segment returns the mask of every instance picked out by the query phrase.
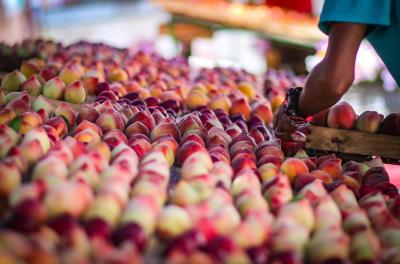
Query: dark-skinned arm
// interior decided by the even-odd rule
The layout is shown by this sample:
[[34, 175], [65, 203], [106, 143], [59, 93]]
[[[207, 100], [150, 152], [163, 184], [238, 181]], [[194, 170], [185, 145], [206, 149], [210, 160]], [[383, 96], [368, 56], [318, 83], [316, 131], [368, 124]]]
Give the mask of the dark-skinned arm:
[[332, 23], [329, 34], [329, 39], [327, 51], [324, 58], [313, 70], [310, 74], [304, 89], [300, 95], [298, 112], [301, 116], [305, 117], [316, 113], [326, 109], [337, 103], [344, 94], [348, 91], [354, 80], [354, 71], [357, 52], [366, 32], [367, 24], [341, 23]]

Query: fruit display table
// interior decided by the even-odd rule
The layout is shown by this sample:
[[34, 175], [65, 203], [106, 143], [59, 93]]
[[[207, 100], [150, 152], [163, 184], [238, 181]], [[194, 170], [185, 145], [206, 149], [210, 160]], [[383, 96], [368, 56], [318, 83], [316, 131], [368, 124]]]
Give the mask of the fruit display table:
[[[193, 40], [199, 37], [206, 38], [210, 38], [214, 31], [225, 29], [242, 29], [251, 31], [272, 42], [272, 47], [266, 55], [269, 67], [280, 68], [281, 64], [287, 62], [292, 64], [297, 63], [304, 64], [305, 57], [314, 53], [314, 45], [326, 37], [319, 30], [317, 26], [317, 18], [307, 15], [289, 11], [285, 11], [279, 8], [270, 8], [266, 6], [249, 6], [237, 3], [229, 3], [225, 1], [205, 1], [191, 0], [187, 1], [179, 0], [153, 0], [152, 2], [171, 14], [171, 20], [166, 24], [161, 26], [161, 33], [172, 35], [183, 44], [183, 51], [186, 55], [190, 55], [190, 47]], [[304, 70], [298, 70], [304, 72]]]
[[[398, 263], [400, 234], [400, 192], [391, 180], [385, 166], [376, 159], [366, 162], [342, 159], [334, 154], [315, 156], [301, 148], [302, 144], [277, 140], [271, 131], [274, 112], [282, 101], [281, 92], [297, 82], [296, 77], [287, 73], [267, 76], [268, 94], [261, 94], [259, 77], [242, 70], [228, 68], [192, 69], [186, 60], [179, 57], [166, 59], [155, 53], [131, 52], [98, 43], [79, 42], [68, 46], [39, 40], [26, 42], [37, 50], [36, 45], [46, 46], [46, 51], [23, 62], [19, 68], [3, 75], [0, 81], [0, 263], [250, 263]], [[397, 126], [397, 115], [390, 115], [382, 121], [377, 113], [361, 114], [357, 119], [354, 112], [353, 119], [344, 123], [372, 130], [373, 125], [390, 128]], [[329, 110], [328, 125], [333, 126], [341, 123], [343, 103]], [[375, 122], [365, 123], [364, 117], [373, 116]], [[392, 128], [381, 133], [398, 133]]]

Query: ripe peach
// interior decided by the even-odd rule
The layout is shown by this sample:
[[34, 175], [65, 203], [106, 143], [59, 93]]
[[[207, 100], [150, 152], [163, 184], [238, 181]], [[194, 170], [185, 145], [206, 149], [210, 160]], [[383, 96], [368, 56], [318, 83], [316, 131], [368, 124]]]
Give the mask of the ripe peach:
[[66, 86], [64, 92], [64, 100], [70, 103], [79, 104], [81, 104], [86, 101], [87, 96], [87, 92], [82, 81], [76, 81]]
[[6, 91], [12, 92], [19, 91], [23, 82], [27, 79], [26, 78], [20, 71], [16, 70], [14, 70], [14, 71], [7, 74], [3, 76], [1, 83], [1, 87]]
[[278, 175], [279, 171], [278, 167], [272, 163], [266, 163], [262, 165], [257, 169], [261, 177], [262, 181], [262, 183], [266, 183]]
[[311, 124], [317, 126], [326, 127], [327, 125], [327, 120], [328, 114], [330, 111], [330, 109], [327, 109], [313, 115], [312, 118]]
[[33, 75], [39, 72], [40, 70], [40, 68], [38, 64], [33, 61], [29, 60], [25, 61], [23, 61], [20, 68], [20, 72], [27, 78], [29, 78]]
[[14, 164], [8, 163], [4, 161], [0, 162], [0, 180], [2, 184], [0, 186], [0, 197], [6, 198], [20, 185], [22, 181], [22, 177], [20, 172], [17, 166]]
[[231, 116], [236, 115], [242, 115], [247, 122], [250, 118], [251, 113], [251, 109], [249, 104], [247, 100], [245, 98], [241, 98], [232, 102], [232, 106], [230, 110], [230, 114]]
[[201, 120], [195, 115], [193, 114], [189, 115], [187, 115], [178, 120], [178, 126], [181, 133], [184, 134], [190, 131], [200, 129], [202, 126]]
[[335, 180], [342, 175], [342, 171], [343, 172], [341, 164], [342, 160], [338, 158], [335, 158], [327, 160], [320, 165], [318, 167], [319, 170], [322, 170], [326, 172], [331, 176], [333, 180]]
[[76, 118], [76, 114], [75, 110], [68, 104], [63, 102], [55, 108], [54, 113], [56, 116], [60, 116], [65, 120], [66, 120], [68, 128], [71, 129], [75, 126]]
[[400, 113], [394, 113], [390, 114], [383, 120], [380, 131], [384, 134], [399, 136], [400, 134]]
[[82, 80], [86, 88], [89, 95], [94, 95], [95, 93], [97, 84], [98, 84], [104, 81], [104, 77], [99, 71], [93, 70], [89, 70], [83, 75]]
[[12, 110], [4, 108], [0, 110], [0, 124], [6, 124], [10, 121], [16, 117], [16, 113]]
[[150, 134], [151, 140], [154, 141], [164, 136], [166, 136], [171, 135], [178, 143], [180, 140], [181, 135], [177, 126], [173, 123], [164, 123], [160, 122], [159, 124], [155, 126], [152, 130]]
[[327, 123], [329, 127], [343, 129], [353, 129], [357, 118], [355, 113], [354, 110], [351, 105], [346, 102], [342, 102], [332, 107], [329, 111], [327, 119]]
[[197, 108], [197, 107], [204, 106], [208, 105], [209, 101], [210, 101], [208, 97], [205, 93], [194, 90], [192, 90], [189, 94], [185, 101], [189, 109], [193, 110]]
[[31, 165], [40, 159], [45, 152], [44, 151], [39, 140], [35, 139], [33, 140], [28, 141], [30, 142], [25, 142], [11, 149], [10, 150], [8, 154], [11, 156], [17, 156], [22, 159], [28, 163], [28, 165]]
[[252, 106], [252, 116], [256, 116], [260, 118], [264, 123], [266, 125], [267, 125], [271, 124], [273, 117], [273, 113], [270, 105], [268, 101], [262, 102], [264, 101], [259, 101], [261, 102], [254, 103]]
[[262, 147], [257, 150], [257, 157], [261, 158], [264, 156], [271, 155], [276, 157], [282, 160], [284, 159], [284, 155], [281, 149], [277, 146], [264, 146], [266, 147]]
[[81, 105], [80, 108], [77, 118], [77, 122], [78, 124], [82, 122], [84, 120], [94, 123], [96, 121], [100, 114], [99, 113], [95, 108], [89, 105], [85, 104], [86, 105]]
[[64, 119], [60, 116], [56, 116], [46, 121], [45, 125], [47, 125], [51, 126], [55, 128], [57, 133], [57, 136], [61, 138], [65, 136], [68, 132], [68, 127]]
[[133, 117], [128, 121], [127, 125], [133, 124], [133, 123], [138, 121], [145, 125], [150, 133], [156, 124], [154, 118], [149, 111], [142, 111], [135, 113]]
[[40, 93], [41, 95], [42, 85], [42, 81], [44, 82], [43, 80], [39, 80], [39, 78], [42, 78], [38, 75], [33, 75], [27, 79], [21, 86], [21, 90], [24, 91], [26, 91], [29, 95], [34, 96], [38, 96]]
[[250, 101], [253, 100], [256, 95], [256, 91], [255, 90], [251, 85], [251, 84], [244, 82], [240, 83], [239, 83], [237, 87], [239, 91], [243, 93]]
[[275, 211], [279, 210], [283, 205], [287, 203], [292, 199], [293, 195], [292, 191], [288, 177], [280, 173], [278, 175], [263, 186], [263, 195], [268, 202], [272, 210]]
[[6, 96], [3, 91], [3, 88], [2, 90], [0, 86], [0, 107], [4, 107], [5, 106], [7, 102], [6, 100]]
[[121, 116], [117, 111], [110, 109], [104, 112], [98, 117], [96, 121], [96, 125], [97, 125], [102, 129], [103, 133], [105, 133], [111, 130], [116, 129], [123, 130], [125, 125], [123, 120]]
[[211, 169], [212, 169], [213, 165], [212, 161], [208, 153], [200, 152], [194, 152], [193, 154], [186, 158], [182, 165], [181, 171], [181, 175], [183, 179], [188, 179], [194, 176], [208, 173]]
[[210, 108], [211, 109], [215, 111], [215, 110], [220, 109], [224, 111], [225, 113], [229, 113], [232, 104], [230, 100], [226, 95], [222, 94], [218, 94], [211, 97], [210, 101], [208, 104], [208, 105]]
[[192, 228], [192, 222], [188, 213], [182, 208], [178, 206], [174, 205], [169, 205], [164, 207], [159, 216], [157, 226], [157, 231], [160, 236], [164, 238], [169, 239], [176, 237]]
[[381, 123], [383, 119], [383, 116], [378, 114], [376, 111], [365, 111], [358, 117], [356, 123], [355, 128], [360, 131], [372, 133], [376, 133], [379, 129]]
[[30, 99], [28, 94], [26, 93], [21, 93], [18, 97], [8, 102], [5, 108], [9, 109], [13, 111], [14, 111], [17, 116], [21, 114], [30, 110]]
[[280, 171], [289, 178], [290, 182], [294, 182], [294, 180], [298, 174], [304, 173], [309, 173], [309, 170], [306, 164], [302, 160], [295, 158], [288, 158], [282, 163]]
[[324, 184], [328, 184], [332, 183], [333, 180], [330, 174], [327, 172], [323, 170], [312, 170], [310, 174], [316, 178], [320, 179]]
[[244, 190], [248, 189], [261, 190], [261, 185], [259, 179], [255, 173], [252, 169], [245, 169], [239, 172], [232, 182], [231, 190], [231, 194], [235, 197], [241, 194]]
[[110, 225], [113, 226], [117, 223], [118, 218], [122, 212], [121, 207], [115, 198], [110, 194], [99, 194], [93, 201], [85, 214], [84, 218], [88, 220], [93, 219], [101, 219], [105, 221]]
[[71, 61], [65, 65], [61, 70], [59, 76], [62, 81], [67, 85], [71, 84], [76, 81], [77, 81], [84, 75], [84, 71], [85, 71], [83, 67], [79, 62], [75, 61]]
[[65, 88], [65, 84], [63, 81], [63, 80], [58, 77], [54, 77], [48, 81], [43, 85], [42, 90], [43, 95], [51, 99], [53, 99], [58, 100], [62, 98], [64, 93]]
[[43, 128], [39, 127], [38, 127], [31, 130], [26, 134], [22, 140], [22, 143], [27, 143], [34, 140], [38, 140], [44, 153], [47, 153], [50, 148], [50, 141], [45, 130]]
[[30, 130], [33, 128], [38, 127], [41, 123], [42, 125], [42, 119], [40, 115], [34, 112], [24, 112], [20, 117], [19, 133], [23, 135], [24, 135]]
[[39, 179], [44, 179], [52, 177], [55, 177], [62, 180], [66, 179], [68, 174], [68, 169], [65, 163], [61, 158], [54, 156], [47, 156], [47, 157], [39, 161], [35, 166], [33, 170], [31, 175], [32, 179], [36, 180]]

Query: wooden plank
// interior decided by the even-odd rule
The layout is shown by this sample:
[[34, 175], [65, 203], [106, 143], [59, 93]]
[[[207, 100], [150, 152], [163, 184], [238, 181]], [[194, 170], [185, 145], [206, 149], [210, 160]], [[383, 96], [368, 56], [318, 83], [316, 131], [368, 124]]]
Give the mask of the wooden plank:
[[324, 127], [310, 126], [308, 136], [307, 134], [306, 148], [344, 153], [355, 154], [369, 156], [378, 156], [399, 161], [400, 159], [400, 137], [380, 134], [368, 133], [351, 130], [343, 130]]

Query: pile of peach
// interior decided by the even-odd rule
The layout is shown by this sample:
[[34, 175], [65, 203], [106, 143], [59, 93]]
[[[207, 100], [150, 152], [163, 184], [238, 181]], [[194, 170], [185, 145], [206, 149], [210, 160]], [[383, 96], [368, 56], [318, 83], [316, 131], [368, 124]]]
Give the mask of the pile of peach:
[[400, 136], [400, 113], [393, 113], [384, 118], [384, 116], [374, 111], [364, 111], [361, 115], [357, 116], [351, 105], [346, 102], [341, 102], [336, 105], [313, 116], [312, 124], [314, 125], [342, 129], [350, 130], [354, 129], [358, 131], [372, 133], [379, 133], [391, 135]]
[[[5, 263], [212, 263], [372, 263], [398, 263], [400, 259], [400, 193], [390, 182], [386, 171], [376, 161], [369, 163], [345, 162], [335, 156], [311, 157], [302, 149], [293, 157], [285, 157], [279, 142], [270, 133], [269, 127], [272, 117], [272, 105], [258, 92], [255, 77], [243, 71], [219, 68], [199, 71], [189, 83], [185, 63], [176, 58], [169, 61], [175, 66], [168, 68], [167, 61], [155, 55], [139, 53], [126, 57], [149, 67], [135, 66], [135, 72], [126, 80], [99, 82], [94, 86], [96, 101], [75, 108], [63, 101], [57, 106], [44, 94], [32, 98], [25, 92], [12, 92], [1, 97], [0, 128], [0, 262]], [[69, 48], [69, 54], [95, 56], [86, 43]], [[157, 79], [147, 72], [155, 64]], [[126, 94], [117, 92], [115, 86], [127, 88]], [[135, 82], [135, 90], [127, 90], [128, 82]], [[74, 56], [69, 62], [78, 63]]]

